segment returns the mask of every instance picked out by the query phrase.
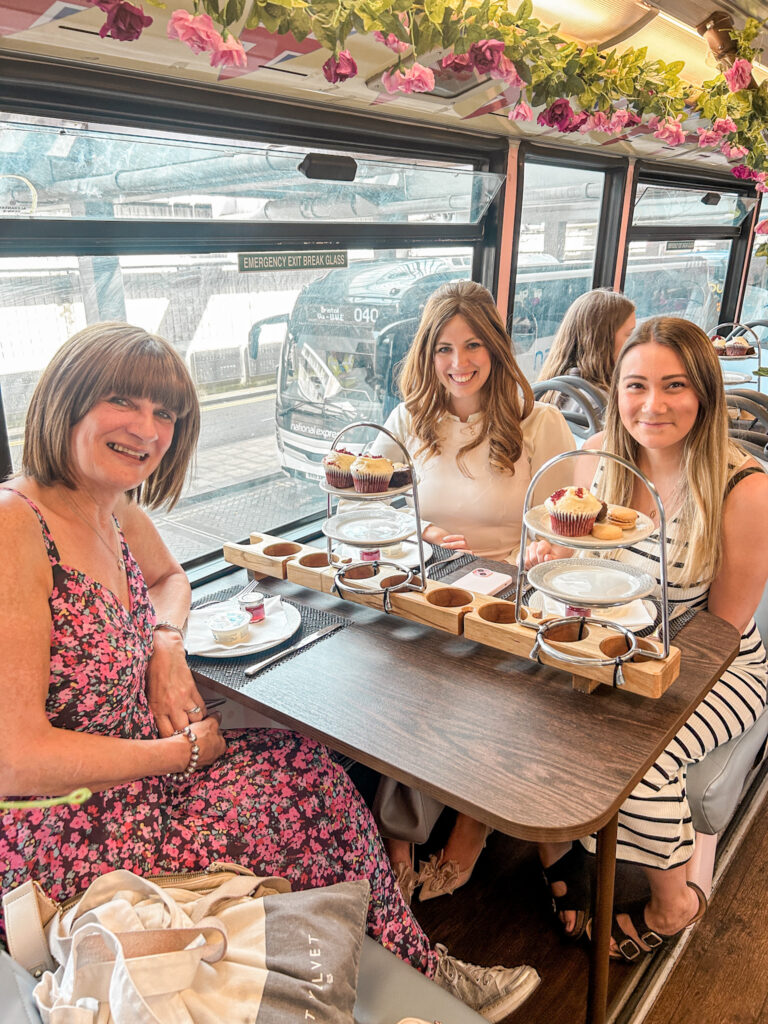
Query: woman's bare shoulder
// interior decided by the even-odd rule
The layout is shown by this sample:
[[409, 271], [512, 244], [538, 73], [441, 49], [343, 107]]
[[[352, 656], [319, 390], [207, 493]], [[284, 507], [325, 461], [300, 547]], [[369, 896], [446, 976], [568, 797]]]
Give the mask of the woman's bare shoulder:
[[41, 525], [32, 507], [22, 496], [26, 490], [23, 485], [13, 488], [9, 485], [0, 486], [0, 566], [11, 575], [22, 572], [29, 578], [38, 570], [47, 579], [49, 571], [47, 554]]

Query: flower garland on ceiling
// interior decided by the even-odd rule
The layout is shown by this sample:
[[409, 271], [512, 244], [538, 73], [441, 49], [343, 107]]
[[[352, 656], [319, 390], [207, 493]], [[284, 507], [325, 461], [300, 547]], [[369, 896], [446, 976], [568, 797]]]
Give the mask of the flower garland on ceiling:
[[[298, 42], [311, 35], [332, 54], [322, 66], [327, 81], [338, 84], [356, 76], [358, 68], [345, 42], [351, 33], [369, 34], [398, 57], [396, 66], [382, 73], [382, 85], [388, 93], [431, 92], [435, 86], [435, 72], [469, 79], [475, 72], [503, 82], [510, 121], [532, 121], [538, 107], [537, 124], [565, 133], [600, 133], [627, 138], [648, 133], [672, 147], [694, 143], [703, 149], [718, 150], [733, 164], [733, 176], [752, 181], [759, 192], [768, 192], [768, 145], [764, 134], [768, 121], [768, 81], [756, 86], [751, 67], [759, 52], [752, 45], [764, 24], [750, 17], [741, 31], [730, 30], [737, 59], [699, 89], [681, 79], [684, 61], [666, 62], [648, 59], [646, 48], [601, 52], [594, 46], [583, 47], [558, 35], [558, 26], [548, 27], [532, 15], [532, 2], [526, 0], [512, 13], [504, 0], [241, 0], [194, 0], [194, 12], [173, 10], [167, 34], [188, 45], [194, 53], [209, 53], [212, 66], [246, 67], [246, 51], [233, 30], [263, 28], [276, 35], [291, 33]], [[94, 0], [108, 17], [99, 34], [122, 40], [135, 40], [153, 20], [128, 0]], [[419, 61], [439, 49], [447, 54], [431, 68]], [[688, 120], [707, 120], [708, 127], [685, 128]], [[768, 235], [768, 220], [758, 226]], [[146, 0], [156, 6], [167, 6], [159, 0]]]

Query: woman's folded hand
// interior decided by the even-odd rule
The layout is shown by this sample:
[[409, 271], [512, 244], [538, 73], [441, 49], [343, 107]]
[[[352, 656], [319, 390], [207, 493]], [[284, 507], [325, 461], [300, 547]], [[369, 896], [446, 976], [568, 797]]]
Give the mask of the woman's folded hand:
[[549, 541], [543, 540], [531, 542], [526, 549], [525, 568], [528, 569], [539, 563], [549, 561], [571, 557], [573, 556], [573, 549], [551, 544]]

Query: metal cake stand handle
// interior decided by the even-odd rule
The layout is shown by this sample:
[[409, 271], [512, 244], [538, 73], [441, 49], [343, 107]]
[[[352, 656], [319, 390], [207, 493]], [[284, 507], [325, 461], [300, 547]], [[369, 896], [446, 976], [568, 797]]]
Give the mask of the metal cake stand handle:
[[[406, 589], [424, 592], [427, 580], [421, 523], [421, 519], [415, 468], [409, 453], [398, 437], [383, 425], [365, 421], [357, 421], [343, 427], [332, 441], [331, 447], [333, 451], [344, 434], [357, 428], [370, 428], [385, 434], [398, 446], [411, 473], [411, 487], [413, 498], [420, 573], [418, 582], [414, 582], [414, 572], [398, 563], [386, 560], [352, 562], [339, 568], [334, 577], [333, 590], [342, 597], [344, 589], [359, 594], [373, 594], [370, 588], [354, 587], [343, 578], [351, 569], [373, 566], [377, 570], [380, 565], [390, 565], [403, 571], [406, 575], [406, 579], [390, 586], [386, 586], [386, 577], [379, 591], [382, 595], [384, 612], [391, 613], [390, 592]], [[334, 565], [331, 538], [327, 536], [327, 552], [329, 565]], [[331, 518], [333, 494], [327, 493], [327, 518]], [[360, 494], [350, 495], [350, 501], [361, 497]]]
[[[661, 578], [662, 651], [644, 651], [642, 656], [658, 660], [664, 660], [669, 655], [669, 625], [666, 518], [662, 502], [655, 486], [640, 470], [627, 460], [611, 452], [581, 449], [557, 455], [543, 464], [533, 476], [526, 492], [524, 502], [515, 604], [515, 616], [518, 623], [538, 631], [534, 651], [540, 647], [555, 659], [585, 665], [603, 665], [628, 660], [635, 652], [636, 642], [623, 654], [607, 660], [568, 656], [546, 644], [546, 632], [553, 627], [554, 623], [543, 623], [539, 625], [524, 620], [521, 616], [521, 610], [524, 580], [528, 578], [525, 568], [525, 554], [529, 531], [526, 521], [526, 516], [536, 484], [542, 475], [563, 460], [582, 457], [613, 460], [623, 466], [639, 478], [651, 494], [659, 514], [659, 554]], [[604, 620], [591, 620], [606, 624], [626, 635], [629, 631], [619, 624]], [[577, 622], [583, 617], [571, 616], [557, 620], [558, 624]], [[607, 550], [612, 547], [607, 541], [602, 549]], [[567, 538], [562, 539], [567, 544]]]

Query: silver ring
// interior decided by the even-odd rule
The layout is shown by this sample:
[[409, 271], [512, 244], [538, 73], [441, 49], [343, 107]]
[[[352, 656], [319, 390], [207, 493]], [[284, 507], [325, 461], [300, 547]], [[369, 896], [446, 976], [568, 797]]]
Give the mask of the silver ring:
[[201, 708], [200, 706], [196, 705], [194, 707], [190, 709], [186, 712], [188, 715], [200, 713], [202, 709]]

